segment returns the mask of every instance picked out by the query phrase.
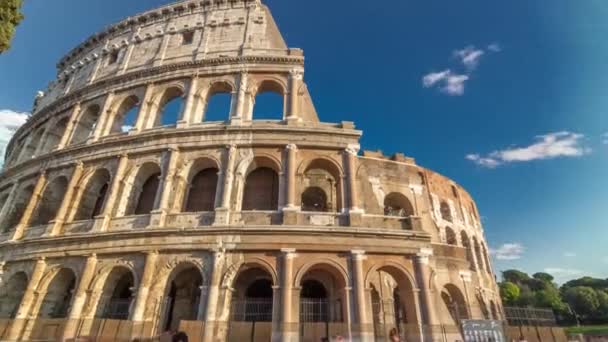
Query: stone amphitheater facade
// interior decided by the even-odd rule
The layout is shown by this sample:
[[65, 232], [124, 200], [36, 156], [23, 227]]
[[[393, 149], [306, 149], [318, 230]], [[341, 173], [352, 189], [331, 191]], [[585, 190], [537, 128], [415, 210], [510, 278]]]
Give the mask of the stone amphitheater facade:
[[[304, 51], [287, 47], [268, 8], [257, 0], [185, 0], [130, 17], [87, 39], [58, 63], [58, 77], [36, 99], [32, 116], [10, 141], [0, 182], [0, 332], [8, 340], [26, 340], [44, 337], [59, 340], [101, 335], [100, 321], [118, 330], [128, 326], [127, 338], [156, 336], [168, 329], [200, 326], [200, 340], [317, 341], [319, 336], [338, 334], [360, 341], [384, 340], [392, 327], [411, 340], [462, 340], [458, 324], [461, 319], [502, 319], [502, 308], [478, 212], [471, 196], [454, 181], [416, 164], [414, 159], [400, 154], [388, 157], [379, 152], [359, 151], [360, 132], [352, 122], [320, 123], [304, 79]], [[257, 120], [254, 114], [257, 95], [271, 92], [283, 97], [283, 111], [276, 120]], [[208, 103], [219, 93], [232, 97], [223, 122], [204, 120]], [[176, 121], [166, 124], [167, 103], [183, 102]], [[131, 125], [125, 121], [133, 112], [137, 118]]]

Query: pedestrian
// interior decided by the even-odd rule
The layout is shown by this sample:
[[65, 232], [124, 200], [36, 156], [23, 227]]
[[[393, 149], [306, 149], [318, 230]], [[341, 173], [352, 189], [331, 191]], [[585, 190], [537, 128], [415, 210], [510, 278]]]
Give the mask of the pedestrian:
[[400, 337], [397, 329], [396, 328], [392, 328], [389, 333], [389, 338], [391, 342], [401, 342], [401, 338]]
[[184, 332], [179, 332], [173, 336], [172, 342], [188, 342], [188, 337], [186, 333]]

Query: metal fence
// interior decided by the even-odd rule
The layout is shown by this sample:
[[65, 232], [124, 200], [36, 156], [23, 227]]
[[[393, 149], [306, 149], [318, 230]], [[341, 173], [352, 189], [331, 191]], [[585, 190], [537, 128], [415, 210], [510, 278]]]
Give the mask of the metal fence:
[[272, 322], [273, 304], [273, 299], [247, 299], [245, 300], [239, 300], [233, 301], [231, 314], [232, 314], [231, 320], [237, 322]]
[[107, 304], [105, 308], [104, 314], [104, 318], [108, 319], [123, 320], [128, 319], [132, 301], [131, 299], [111, 299]]
[[510, 326], [557, 326], [556, 318], [552, 309], [525, 308], [523, 307], [504, 307], [505, 314], [505, 318]]

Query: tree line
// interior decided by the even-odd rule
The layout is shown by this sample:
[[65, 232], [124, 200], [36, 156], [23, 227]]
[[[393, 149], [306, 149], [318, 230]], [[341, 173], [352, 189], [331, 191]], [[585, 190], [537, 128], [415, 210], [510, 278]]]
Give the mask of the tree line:
[[585, 277], [569, 281], [560, 286], [554, 282], [554, 277], [547, 273], [541, 272], [535, 273], [531, 276], [524, 272], [516, 270], [502, 271], [503, 282], [499, 283], [501, 297], [504, 305], [509, 306], [541, 308], [552, 308], [559, 323], [568, 324], [580, 323], [585, 324], [595, 324], [608, 323], [608, 279]]

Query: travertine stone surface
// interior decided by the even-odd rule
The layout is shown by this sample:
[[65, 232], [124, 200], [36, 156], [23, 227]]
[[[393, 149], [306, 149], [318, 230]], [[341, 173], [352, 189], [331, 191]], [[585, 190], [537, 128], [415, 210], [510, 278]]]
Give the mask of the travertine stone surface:
[[[274, 322], [267, 334], [275, 341], [304, 341], [303, 332], [312, 319], [344, 324], [342, 333], [367, 342], [396, 326], [412, 340], [461, 339], [457, 330], [442, 330], [440, 325], [455, 326], [460, 318], [502, 318], [501, 305], [477, 208], [471, 196], [454, 181], [416, 164], [414, 159], [400, 154], [390, 157], [371, 151], [358, 152], [361, 133], [352, 122], [321, 123], [305, 83], [303, 51], [286, 45], [267, 7], [257, 0], [211, 1], [185, 0], [130, 17], [89, 38], [58, 62], [58, 76], [36, 100], [34, 113], [9, 144], [0, 184], [0, 319], [17, 319], [10, 329], [10, 338], [24, 340], [35, 336], [44, 319], [69, 317], [62, 335], [65, 340], [94, 329], [93, 318], [125, 319], [145, 327], [139, 336], [151, 336], [176, 327], [180, 320], [205, 321], [205, 341], [226, 340], [237, 328], [234, 322], [250, 321], [249, 313], [240, 316], [239, 304], [260, 300], [262, 321]], [[281, 95], [283, 111], [272, 120], [256, 118], [256, 96], [267, 91]], [[232, 99], [222, 123], [204, 120], [210, 100], [221, 92]], [[163, 114], [169, 101], [181, 101], [179, 116], [168, 124]], [[314, 300], [327, 317], [312, 317], [306, 308]]]

